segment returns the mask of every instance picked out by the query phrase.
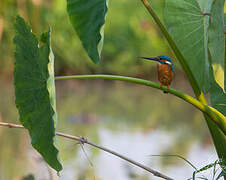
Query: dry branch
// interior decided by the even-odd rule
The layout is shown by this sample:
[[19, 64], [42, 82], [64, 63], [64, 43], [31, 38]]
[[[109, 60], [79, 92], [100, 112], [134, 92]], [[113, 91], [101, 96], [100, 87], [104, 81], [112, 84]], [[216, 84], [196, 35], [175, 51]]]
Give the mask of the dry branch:
[[[97, 145], [87, 140], [86, 138], [82, 137], [78, 137], [74, 136], [59, 132], [57, 132], [56, 135], [70, 139], [77, 141], [82, 144], [87, 144], [91, 146], [95, 147], [109, 153], [114, 155], [122, 159], [123, 159], [128, 162], [145, 170], [149, 172], [155, 176], [168, 180], [173, 180], [173, 179], [155, 170], [135, 161], [124, 156], [118, 153], [104, 147], [99, 145]], [[0, 126], [3, 126], [11, 128], [20, 128], [25, 129], [24, 126], [16, 124], [0, 122]]]

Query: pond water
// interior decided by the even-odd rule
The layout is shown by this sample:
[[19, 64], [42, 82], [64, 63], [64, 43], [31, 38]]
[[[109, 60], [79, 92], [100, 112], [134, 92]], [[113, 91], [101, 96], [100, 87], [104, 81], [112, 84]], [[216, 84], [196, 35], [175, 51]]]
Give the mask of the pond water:
[[[58, 119], [58, 131], [77, 136], [83, 136], [95, 143], [106, 147], [165, 174], [175, 179], [186, 179], [191, 178], [194, 170], [190, 165], [183, 160], [176, 157], [167, 157], [163, 155], [179, 155], [185, 158], [198, 168], [201, 168], [208, 164], [213, 163], [217, 158], [209, 133], [201, 113], [190, 105], [171, 95], [163, 93], [151, 88], [118, 82], [114, 82], [94, 80], [56, 82]], [[86, 145], [82, 147], [71, 140], [58, 137], [60, 153], [64, 168], [59, 178], [54, 171], [47, 166], [39, 155], [30, 145], [30, 140], [25, 130], [0, 127], [0, 180], [18, 180], [29, 174], [34, 175], [36, 180], [47, 180], [51, 179], [70, 180], [86, 180], [90, 179], [94, 180], [145, 180], [160, 179], [139, 168], [132, 165], [127, 162], [107, 153]], [[0, 121], [6, 122], [19, 123], [17, 111], [14, 104], [13, 88], [12, 81], [1, 81], [0, 97]], [[213, 171], [210, 169], [197, 175], [205, 177], [209, 179], [213, 178]], [[190, 93], [190, 89], [180, 85], [181, 89]], [[161, 155], [160, 157], [151, 155]]]

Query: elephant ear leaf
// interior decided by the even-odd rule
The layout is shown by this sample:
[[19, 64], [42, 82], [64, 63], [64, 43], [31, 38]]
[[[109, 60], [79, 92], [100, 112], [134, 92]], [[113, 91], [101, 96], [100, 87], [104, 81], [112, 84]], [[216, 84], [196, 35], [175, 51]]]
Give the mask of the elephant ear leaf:
[[224, 93], [222, 88], [213, 80], [212, 81], [212, 85], [210, 90], [211, 94], [210, 92], [210, 98], [211, 106], [212, 106], [226, 116], [226, 94]]
[[39, 152], [47, 163], [58, 172], [63, 169], [58, 157], [58, 150], [56, 145], [55, 130], [55, 124], [57, 119], [55, 99], [54, 68], [53, 70], [54, 58], [50, 45], [50, 30], [47, 32], [41, 35], [40, 42], [32, 32], [31, 27], [19, 16], [17, 16], [14, 26], [16, 34], [14, 38], [15, 48], [15, 57], [14, 80], [16, 103], [17, 108], [19, 112], [20, 121], [29, 132], [32, 146]]
[[194, 77], [198, 84], [200, 90], [207, 93], [210, 87], [210, 65], [208, 55], [208, 33], [209, 21], [210, 17], [209, 16], [212, 3], [210, 1], [198, 0], [200, 1], [190, 0], [167, 0], [164, 13], [164, 17], [165, 23], [170, 34], [179, 49], [184, 57], [186, 62], [191, 70]]
[[93, 62], [97, 64], [100, 62], [100, 55], [102, 50], [104, 37], [104, 29], [105, 17], [107, 12], [107, 8], [108, 0], [67, 0], [67, 10], [71, 23], [73, 26], [76, 32], [82, 43], [84, 48]]
[[217, 1], [213, 1], [211, 12], [211, 22], [209, 28], [209, 48], [211, 56], [211, 63], [213, 71], [213, 75], [214, 79], [219, 86], [225, 92], [225, 67], [225, 48], [224, 21], [224, 0], [215, 0]]

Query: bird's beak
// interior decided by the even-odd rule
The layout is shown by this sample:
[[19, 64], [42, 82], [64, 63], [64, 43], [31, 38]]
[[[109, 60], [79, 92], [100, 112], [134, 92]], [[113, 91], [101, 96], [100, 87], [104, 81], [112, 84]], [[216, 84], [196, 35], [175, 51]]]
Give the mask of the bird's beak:
[[141, 56], [140, 58], [147, 59], [148, 60], [157, 61], [158, 62], [159, 61], [158, 58], [154, 57], [145, 57]]

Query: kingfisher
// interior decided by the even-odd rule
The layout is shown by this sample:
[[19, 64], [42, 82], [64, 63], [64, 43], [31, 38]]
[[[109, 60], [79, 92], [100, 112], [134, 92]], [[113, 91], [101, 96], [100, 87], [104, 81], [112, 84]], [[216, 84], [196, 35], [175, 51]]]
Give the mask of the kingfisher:
[[[173, 64], [169, 56], [163, 55], [159, 55], [161, 56], [153, 57], [139, 57], [141, 58], [158, 62], [157, 67], [158, 77], [159, 83], [160, 81], [160, 86], [164, 85], [168, 87], [169, 90], [169, 88], [174, 76], [173, 68]], [[166, 91], [164, 91], [164, 93], [169, 93]]]

